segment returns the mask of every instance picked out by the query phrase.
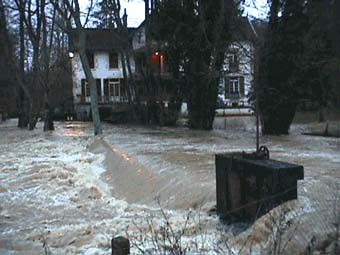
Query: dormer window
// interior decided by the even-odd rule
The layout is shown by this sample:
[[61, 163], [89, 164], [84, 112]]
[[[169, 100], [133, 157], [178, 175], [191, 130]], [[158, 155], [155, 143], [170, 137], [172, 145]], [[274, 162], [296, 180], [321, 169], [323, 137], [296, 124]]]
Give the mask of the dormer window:
[[109, 67], [110, 69], [114, 69], [118, 68], [118, 53], [114, 52], [110, 52], [112, 53], [109, 53]]
[[236, 52], [234, 52], [229, 54], [228, 55], [228, 61], [229, 67], [229, 71], [233, 72], [238, 71], [239, 67], [239, 61], [238, 56]]
[[86, 53], [90, 68], [93, 69], [94, 67], [94, 53], [92, 52], [88, 52]]

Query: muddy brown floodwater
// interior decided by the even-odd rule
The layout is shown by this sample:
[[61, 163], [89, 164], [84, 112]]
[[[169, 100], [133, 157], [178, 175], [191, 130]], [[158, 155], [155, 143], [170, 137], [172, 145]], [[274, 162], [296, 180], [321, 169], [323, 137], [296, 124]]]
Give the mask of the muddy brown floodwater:
[[[215, 203], [215, 153], [238, 151], [253, 151], [255, 147], [255, 130], [253, 126], [254, 121], [253, 117], [243, 117], [241, 122], [239, 117], [228, 118], [230, 129], [216, 129], [212, 131], [194, 131], [184, 128], [152, 128], [117, 126], [106, 126], [105, 139], [117, 153], [124, 155], [124, 157], [135, 169], [137, 177], [147, 171], [150, 176], [150, 183], [146, 179], [147, 184], [140, 187], [136, 197], [129, 193], [129, 188], [124, 192], [125, 183], [119, 188], [121, 193], [125, 193], [125, 198], [132, 202], [140, 201], [142, 196], [144, 202], [150, 203], [154, 197], [163, 196], [162, 202], [169, 207], [184, 208], [199, 206], [207, 208]], [[271, 158], [303, 165], [305, 169], [305, 180], [314, 179], [320, 176], [339, 177], [340, 151], [340, 139], [308, 136], [300, 134], [309, 130], [313, 125], [301, 124], [292, 126], [290, 135], [282, 136], [261, 136], [261, 145], [265, 145], [270, 149]], [[149, 189], [144, 190], [143, 186], [155, 186], [155, 178], [159, 186], [151, 194]], [[113, 186], [118, 187], [123, 178], [117, 177]]]
[[[188, 213], [192, 214], [191, 229], [201, 229], [200, 233], [193, 231], [184, 234], [183, 244], [196, 246], [194, 240], [209, 254], [227, 254], [226, 247], [220, 244], [225, 237], [231, 235], [231, 244], [236, 250], [248, 234], [260, 233], [254, 244], [261, 250], [267, 243], [270, 232], [266, 223], [269, 217], [264, 216], [250, 229], [238, 236], [233, 236], [218, 220], [216, 216], [205, 213], [215, 205], [215, 175], [214, 154], [235, 151], [252, 151], [255, 147], [255, 131], [252, 117], [217, 118], [214, 131], [192, 131], [184, 127], [166, 128], [104, 124], [104, 136], [94, 139], [92, 135], [92, 124], [77, 122], [68, 123], [56, 122], [56, 131], [44, 133], [39, 122], [38, 129], [31, 132], [17, 129], [14, 119], [0, 125], [0, 254], [43, 254], [46, 248], [54, 254], [110, 254], [110, 238], [116, 234], [138, 236], [141, 230], [147, 232], [150, 226], [150, 218], [156, 226], [164, 225], [164, 215], [159, 211], [159, 206], [166, 208], [166, 213], [175, 230], [180, 230], [186, 220]], [[291, 251], [298, 250], [307, 245], [313, 235], [321, 240], [334, 230], [334, 216], [337, 212], [334, 202], [339, 200], [340, 184], [340, 139], [308, 136], [300, 135], [317, 125], [314, 123], [294, 124], [289, 136], [261, 136], [261, 143], [270, 149], [271, 158], [304, 165], [306, 178], [298, 183], [299, 200], [289, 204], [291, 218], [300, 218], [301, 232], [297, 231], [296, 238], [290, 246]], [[153, 246], [151, 241], [145, 240], [140, 246], [146, 249]], [[140, 254], [135, 246], [132, 248], [133, 254]], [[334, 122], [330, 124], [337, 126], [340, 122]]]

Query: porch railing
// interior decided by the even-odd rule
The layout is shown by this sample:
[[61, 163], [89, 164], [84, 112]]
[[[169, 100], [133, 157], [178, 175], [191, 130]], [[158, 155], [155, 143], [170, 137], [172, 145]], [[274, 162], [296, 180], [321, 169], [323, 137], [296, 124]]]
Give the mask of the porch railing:
[[[119, 102], [126, 102], [128, 101], [126, 97], [122, 96], [118, 97], [119, 96], [99, 96], [98, 99], [98, 103], [101, 104], [107, 104]], [[77, 102], [80, 103], [84, 104], [92, 102], [90, 96], [77, 96]]]

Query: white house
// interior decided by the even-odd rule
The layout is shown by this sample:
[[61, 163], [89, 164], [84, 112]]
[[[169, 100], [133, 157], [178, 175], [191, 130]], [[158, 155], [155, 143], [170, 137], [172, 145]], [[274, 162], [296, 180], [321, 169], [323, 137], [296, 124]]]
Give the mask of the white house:
[[225, 59], [222, 72], [223, 74], [220, 85], [219, 98], [228, 106], [238, 108], [238, 107], [249, 106], [248, 100], [249, 98], [253, 82], [254, 72], [254, 40], [256, 33], [250, 21], [247, 17], [242, 17], [239, 21], [235, 30], [233, 43], [229, 47]]
[[[119, 53], [119, 40], [115, 30], [113, 29], [86, 29], [86, 47], [88, 60], [91, 68], [92, 73], [96, 81], [97, 86], [98, 102], [101, 108], [109, 107], [114, 103], [127, 102], [127, 92], [124, 83], [124, 78], [121, 58]], [[90, 89], [83, 70], [79, 54], [70, 47], [70, 51], [72, 56], [72, 73], [73, 87], [74, 107], [78, 119], [84, 119], [89, 117], [90, 111]], [[135, 70], [133, 58], [131, 58], [131, 66], [133, 73]]]
[[[106, 108], [112, 108], [112, 104], [128, 102], [127, 91], [124, 85], [124, 80], [122, 64], [120, 57], [118, 53], [120, 48], [119, 41], [116, 30], [112, 29], [86, 29], [86, 46], [87, 54], [93, 76], [96, 80], [99, 106], [101, 109]], [[226, 104], [231, 107], [244, 107], [248, 106], [248, 99], [252, 84], [253, 78], [254, 47], [252, 41], [255, 32], [251, 24], [247, 18], [241, 18], [234, 41], [230, 46], [226, 53], [225, 62], [223, 66], [220, 88], [219, 98]], [[72, 70], [74, 107], [78, 119], [87, 119], [90, 115], [90, 90], [81, 63], [79, 54], [70, 48], [73, 54], [72, 61]], [[143, 22], [137, 29], [133, 29], [132, 45], [135, 52], [135, 58], [131, 57], [130, 61], [132, 69], [138, 79], [139, 70], [145, 63], [145, 27]], [[171, 79], [171, 75], [166, 64], [166, 59], [162, 52], [155, 51], [151, 57], [152, 66], [164, 79]]]

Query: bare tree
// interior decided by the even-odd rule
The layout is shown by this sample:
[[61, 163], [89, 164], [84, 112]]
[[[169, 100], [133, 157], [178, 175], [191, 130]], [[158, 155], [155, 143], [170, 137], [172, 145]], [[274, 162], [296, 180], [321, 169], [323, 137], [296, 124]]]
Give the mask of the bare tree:
[[[101, 19], [105, 16], [104, 20], [105, 21], [101, 20], [100, 27], [115, 28], [118, 34], [120, 55], [121, 62], [124, 79], [124, 84], [126, 88], [128, 100], [131, 107], [133, 100], [133, 96], [136, 95], [135, 90], [136, 86], [134, 76], [132, 72], [131, 63], [131, 58], [133, 55], [133, 51], [128, 30], [127, 25], [127, 15], [125, 9], [123, 17], [120, 16], [121, 10], [121, 5], [120, 0], [103, 0], [99, 2], [101, 10], [94, 15], [99, 16], [99, 19]], [[131, 111], [133, 113], [132, 108]]]
[[[25, 71], [25, 42], [24, 33], [25, 35], [24, 26], [24, 19], [25, 1], [23, 0], [19, 0], [19, 4], [17, 1], [17, 4], [19, 12], [19, 21], [20, 51], [19, 67], [20, 73], [20, 78], [23, 82], [24, 79]], [[25, 109], [24, 105], [25, 100], [24, 95], [25, 97], [24, 91], [23, 89], [19, 87], [19, 105], [18, 103], [19, 112], [18, 127], [24, 128], [27, 127], [28, 123], [28, 114], [23, 114], [25, 113]]]
[[[42, 91], [41, 87], [41, 63], [40, 59], [41, 51], [41, 42], [42, 28], [43, 24], [42, 22], [45, 14], [46, 8], [46, 0], [37, 0], [32, 4], [32, 0], [28, 0], [27, 4], [27, 8], [25, 12], [24, 20], [26, 27], [29, 39], [32, 46], [33, 51], [32, 74], [31, 89], [37, 98], [39, 98]], [[33, 130], [37, 123], [40, 110], [39, 100], [34, 100], [32, 103], [32, 107], [29, 116], [29, 130]]]
[[32, 94], [28, 87], [26, 83], [25, 65], [26, 55], [25, 24], [25, 14], [27, 2], [26, 0], [17, 0], [15, 1], [19, 15], [19, 46], [20, 44], [19, 51], [19, 70], [15, 67], [13, 62], [12, 68], [16, 69], [15, 73], [16, 77], [16, 82], [19, 86], [18, 87], [18, 92], [19, 96], [18, 101], [18, 108], [19, 112], [18, 127], [23, 128], [27, 128], [29, 123], [29, 116], [31, 116], [33, 105], [33, 99]]
[[42, 50], [43, 70], [43, 81], [42, 81], [44, 88], [44, 105], [45, 109], [44, 120], [44, 131], [54, 130], [53, 115], [54, 110], [50, 102], [50, 78], [50, 68], [51, 50], [53, 42], [54, 29], [55, 25], [56, 9], [53, 9], [52, 13], [53, 11], [51, 22], [49, 43], [48, 40], [47, 21], [45, 13], [43, 13], [42, 18], [42, 22], [43, 26], [42, 30], [43, 34], [42, 33], [43, 38], [42, 43]]
[[51, 2], [52, 3], [66, 23], [66, 27], [63, 29], [69, 34], [69, 39], [72, 31], [72, 19], [75, 26], [75, 30], [77, 35], [75, 40], [72, 41], [74, 47], [79, 54], [83, 69], [87, 80], [90, 87], [91, 97], [91, 105], [92, 117], [94, 125], [94, 134], [98, 135], [102, 134], [102, 130], [99, 112], [98, 107], [98, 99], [96, 85], [89, 63], [86, 52], [86, 32], [85, 28], [87, 23], [89, 19], [89, 15], [92, 10], [93, 5], [93, 1], [91, 1], [91, 5], [88, 11], [86, 19], [84, 25], [82, 24], [81, 19], [81, 12], [78, 0], [71, 1], [67, 0], [61, 0], [62, 6], [60, 6], [58, 1], [56, 0]]
[[32, 104], [33, 100], [32, 95], [29, 89], [25, 83], [25, 73], [24, 69], [25, 61], [25, 41], [24, 22], [25, 0], [20, 0], [19, 5], [19, 17], [20, 45], [20, 50], [19, 69], [16, 64], [15, 57], [13, 53], [12, 44], [9, 38], [9, 34], [8, 30], [4, 4], [2, 0], [0, 2], [0, 28], [1, 40], [4, 46], [3, 51], [2, 57], [7, 60], [7, 67], [15, 83], [18, 85], [20, 98], [19, 113], [19, 121], [18, 126], [24, 128], [28, 125], [29, 114], [32, 108]]

